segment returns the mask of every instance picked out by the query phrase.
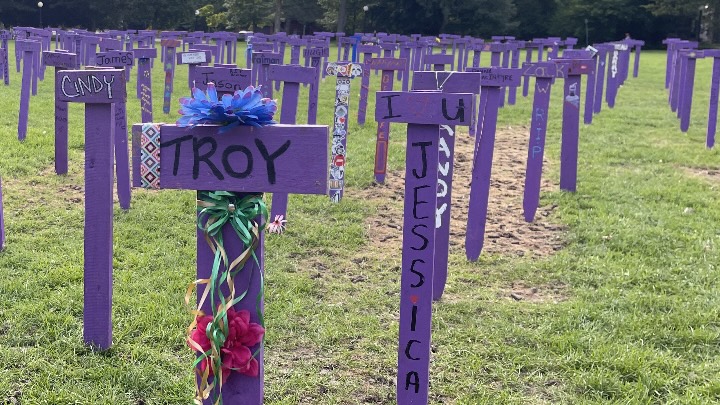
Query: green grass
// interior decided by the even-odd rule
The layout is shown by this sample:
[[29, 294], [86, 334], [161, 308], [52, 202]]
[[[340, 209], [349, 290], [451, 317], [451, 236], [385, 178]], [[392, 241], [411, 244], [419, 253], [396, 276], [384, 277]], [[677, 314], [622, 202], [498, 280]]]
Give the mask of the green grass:
[[[692, 175], [687, 168], [720, 169], [720, 152], [704, 148], [711, 61], [699, 60], [691, 130], [682, 135], [663, 88], [665, 63], [663, 53], [643, 52], [640, 75], [620, 89], [615, 110], [604, 109], [591, 126], [581, 127], [578, 193], [543, 190], [542, 203], [559, 205], [553, 221], [569, 225], [566, 248], [545, 259], [483, 255], [478, 263], [468, 263], [461, 248], [451, 249], [447, 298], [435, 305], [431, 375], [432, 404], [699, 404], [720, 402], [720, 290], [716, 275], [720, 268], [720, 181]], [[0, 98], [0, 171], [3, 177], [8, 244], [0, 261], [0, 403], [47, 404], [188, 404], [193, 397], [192, 352], [184, 345], [184, 333], [190, 318], [181, 298], [195, 271], [194, 192], [135, 190], [131, 210], [124, 212], [115, 207], [113, 349], [95, 353], [82, 344], [82, 300], [83, 174], [83, 107], [70, 105], [70, 174], [57, 177], [53, 172], [53, 81], [50, 69], [31, 103], [27, 141], [18, 143], [16, 133], [20, 79], [11, 60], [11, 83]], [[363, 128], [350, 121], [348, 190], [342, 204], [334, 205], [322, 196], [291, 196], [290, 227], [285, 236], [266, 238], [267, 297], [266, 398], [269, 404], [329, 404], [392, 403], [394, 399], [400, 258], [370, 245], [374, 230], [366, 228], [364, 219], [376, 214], [379, 204], [400, 203], [356, 198], [354, 191], [371, 186], [375, 133], [373, 96]], [[500, 294], [518, 279], [529, 285], [566, 284], [566, 299], [559, 302], [516, 302]], [[548, 176], [558, 179], [561, 86], [555, 85], [548, 134]], [[498, 126], [529, 125], [531, 100], [520, 97], [517, 105], [501, 109]], [[403, 168], [405, 127], [392, 125], [390, 169]], [[332, 77], [322, 85], [318, 123], [331, 125], [334, 88]], [[138, 123], [140, 116], [134, 77], [128, 87], [128, 121]], [[177, 68], [175, 100], [184, 92], [188, 69]], [[156, 63], [153, 73], [154, 94], [162, 95], [162, 64]], [[173, 122], [178, 115], [164, 116], [160, 97], [154, 100], [156, 121]], [[354, 81], [351, 110], [356, 112], [359, 81]], [[379, 87], [379, 76], [373, 75], [373, 91]]]

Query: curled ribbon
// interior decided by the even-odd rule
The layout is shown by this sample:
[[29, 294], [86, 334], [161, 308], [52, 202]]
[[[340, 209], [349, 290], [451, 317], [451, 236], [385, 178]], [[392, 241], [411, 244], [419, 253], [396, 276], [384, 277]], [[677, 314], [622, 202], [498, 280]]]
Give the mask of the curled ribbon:
[[[210, 278], [196, 280], [188, 286], [185, 297], [185, 302], [191, 309], [193, 320], [188, 329], [188, 344], [200, 353], [193, 366], [200, 379], [196, 381], [196, 395], [194, 402], [201, 405], [203, 400], [208, 398], [216, 383], [219, 382], [219, 391], [222, 391], [223, 372], [221, 354], [221, 350], [228, 334], [228, 309], [245, 298], [247, 290], [237, 294], [234, 284], [234, 278], [243, 268], [245, 264], [251, 257], [258, 263], [255, 252], [260, 240], [260, 233], [268, 220], [268, 211], [262, 196], [253, 194], [242, 196], [238, 193], [223, 191], [199, 191], [197, 203], [198, 216], [197, 225], [215, 255]], [[209, 296], [212, 310], [212, 322], [207, 324], [206, 335], [212, 347], [206, 351], [192, 337], [192, 332], [197, 326], [198, 317], [206, 315], [201, 309]], [[224, 247], [222, 230], [226, 225], [230, 225], [245, 247], [244, 251], [236, 258], [230, 261]], [[256, 309], [260, 326], [264, 326], [264, 319], [261, 309], [261, 305], [264, 293], [263, 271], [259, 271], [260, 290], [256, 299]], [[190, 303], [194, 290], [201, 285], [205, 286], [195, 310]], [[226, 297], [220, 288], [223, 282], [227, 283], [229, 293]], [[209, 367], [201, 371], [197, 367], [208, 358]], [[218, 395], [213, 404], [222, 405], [222, 396]], [[211, 369], [215, 377], [213, 383], [208, 382]], [[261, 215], [263, 226], [254, 220]], [[256, 357], [257, 351], [251, 357]]]

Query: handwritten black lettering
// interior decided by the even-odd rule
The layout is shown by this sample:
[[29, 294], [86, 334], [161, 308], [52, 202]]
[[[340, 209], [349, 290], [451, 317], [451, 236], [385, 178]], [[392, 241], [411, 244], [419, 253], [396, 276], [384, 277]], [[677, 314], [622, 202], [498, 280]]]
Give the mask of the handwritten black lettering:
[[[201, 139], [193, 138], [193, 153], [194, 157], [193, 172], [193, 179], [199, 178], [200, 162], [205, 162], [212, 172], [214, 176], [220, 180], [224, 179], [223, 175], [214, 164], [210, 161], [210, 157], [214, 154], [217, 149], [217, 141], [211, 137], [205, 137]], [[210, 144], [210, 150], [204, 154], [200, 154], [200, 149], [206, 144]]]
[[265, 160], [267, 166], [268, 180], [271, 184], [275, 184], [276, 180], [276, 170], [274, 162], [276, 158], [280, 156], [287, 151], [292, 141], [288, 140], [282, 145], [276, 151], [271, 154], [268, 154], [268, 150], [264, 144], [261, 140], [256, 138], [255, 143], [262, 156]]

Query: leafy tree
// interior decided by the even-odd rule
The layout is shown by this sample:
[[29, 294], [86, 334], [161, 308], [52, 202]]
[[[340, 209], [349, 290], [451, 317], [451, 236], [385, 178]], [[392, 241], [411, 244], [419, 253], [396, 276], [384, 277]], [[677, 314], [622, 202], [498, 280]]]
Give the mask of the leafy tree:
[[305, 29], [308, 24], [321, 20], [323, 17], [324, 10], [317, 0], [284, 0], [283, 5], [283, 13], [288, 22], [286, 24], [286, 28], [290, 26], [289, 21], [297, 21], [303, 28], [301, 33], [305, 34]]
[[240, 30], [251, 28], [253, 31], [257, 31], [260, 24], [266, 22], [273, 11], [273, 3], [266, 0], [226, 0], [225, 5], [228, 11], [228, 27]]

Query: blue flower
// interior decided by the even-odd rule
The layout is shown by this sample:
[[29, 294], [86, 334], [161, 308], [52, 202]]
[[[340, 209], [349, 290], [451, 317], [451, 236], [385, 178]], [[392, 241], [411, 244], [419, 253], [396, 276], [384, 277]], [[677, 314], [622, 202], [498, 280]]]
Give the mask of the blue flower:
[[226, 94], [219, 100], [214, 83], [208, 83], [206, 94], [195, 87], [192, 92], [192, 98], [180, 98], [181, 108], [178, 112], [183, 116], [177, 120], [176, 125], [183, 127], [201, 124], [213, 124], [225, 126], [222, 131], [238, 125], [250, 125], [258, 127], [277, 123], [273, 119], [277, 106], [275, 101], [268, 98], [263, 98], [260, 88], [248, 87], [244, 91], [238, 90], [232, 95]]

